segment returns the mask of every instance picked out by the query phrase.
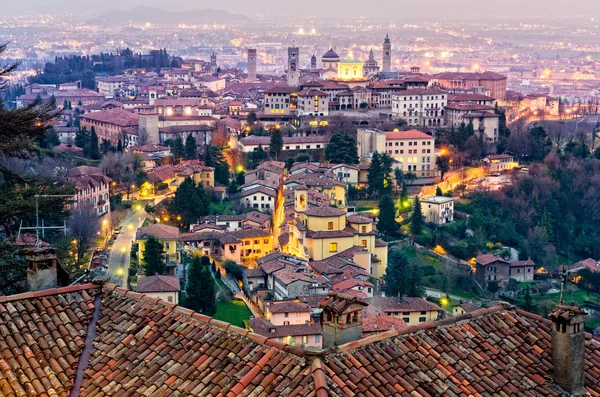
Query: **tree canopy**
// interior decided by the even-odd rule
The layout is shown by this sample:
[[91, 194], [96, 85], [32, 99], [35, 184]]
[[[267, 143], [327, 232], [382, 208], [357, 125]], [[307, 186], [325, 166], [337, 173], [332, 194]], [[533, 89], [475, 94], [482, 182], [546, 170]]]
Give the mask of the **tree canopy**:
[[196, 186], [191, 178], [187, 177], [176, 190], [175, 194], [168, 207], [170, 212], [175, 216], [180, 216], [182, 225], [186, 227], [193, 223], [197, 222], [200, 217], [208, 215], [211, 212], [209, 208], [211, 200], [211, 196], [200, 183]]
[[393, 158], [385, 153], [374, 152], [372, 158], [368, 171], [367, 180], [369, 185], [368, 190], [370, 194], [381, 195], [392, 192], [392, 166], [394, 162]]
[[345, 131], [335, 131], [332, 135], [324, 153], [325, 160], [331, 163], [340, 164], [358, 164], [359, 162], [358, 152], [356, 139], [351, 136]]

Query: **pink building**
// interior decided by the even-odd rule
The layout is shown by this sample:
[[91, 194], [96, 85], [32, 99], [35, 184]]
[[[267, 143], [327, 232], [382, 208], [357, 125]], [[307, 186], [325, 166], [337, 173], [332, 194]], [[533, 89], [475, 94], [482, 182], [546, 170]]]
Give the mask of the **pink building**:
[[294, 301], [275, 301], [273, 302], [269, 302], [266, 306], [266, 317], [274, 326], [285, 325], [294, 325], [310, 323], [311, 319], [310, 317], [311, 309], [308, 304]]
[[70, 170], [67, 177], [67, 181], [74, 183], [76, 188], [76, 194], [73, 200], [72, 208], [75, 209], [85, 206], [92, 206], [96, 211], [100, 218], [110, 213], [110, 204], [109, 200], [110, 194], [110, 184], [113, 180], [102, 173], [100, 168], [88, 166], [80, 166]]

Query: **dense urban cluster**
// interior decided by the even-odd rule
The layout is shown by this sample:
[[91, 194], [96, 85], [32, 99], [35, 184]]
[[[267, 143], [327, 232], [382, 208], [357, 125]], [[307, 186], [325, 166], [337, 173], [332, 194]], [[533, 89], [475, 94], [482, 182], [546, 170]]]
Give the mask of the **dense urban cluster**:
[[[397, 27], [381, 32], [359, 19], [354, 26], [339, 25], [349, 36], [327, 33], [324, 21], [298, 19], [298, 29], [282, 35], [282, 26], [227, 13], [164, 13], [165, 24], [140, 21], [159, 18], [155, 9], [143, 7], [84, 27], [73, 20], [70, 42], [61, 42], [63, 26], [50, 16], [43, 34], [26, 35], [0, 47], [5, 64], [0, 71], [0, 355], [0, 394], [10, 396], [165, 396], [376, 396], [511, 395], [540, 396], [600, 395], [600, 155], [596, 47], [565, 31], [572, 43], [548, 43], [525, 49], [509, 42], [541, 29], [538, 25], [473, 25], [463, 30], [459, 21]], [[12, 35], [32, 29], [29, 17], [0, 20], [0, 30]], [[580, 51], [590, 57], [541, 56], [542, 51]], [[104, 25], [123, 20], [131, 35]], [[581, 22], [581, 33], [595, 28], [594, 21]], [[415, 38], [415, 28], [429, 34]]]

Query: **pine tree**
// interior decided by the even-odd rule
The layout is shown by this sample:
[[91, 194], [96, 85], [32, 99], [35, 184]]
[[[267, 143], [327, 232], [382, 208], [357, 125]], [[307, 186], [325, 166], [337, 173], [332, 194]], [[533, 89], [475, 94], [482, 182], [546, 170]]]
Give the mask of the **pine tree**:
[[436, 188], [436, 196], [443, 196], [443, 193], [440, 187], [438, 185]]
[[387, 296], [396, 296], [401, 297], [406, 295], [409, 289], [410, 276], [410, 272], [408, 259], [404, 253], [399, 250], [391, 250], [389, 253], [387, 269], [384, 277], [385, 287], [385, 292]]
[[143, 252], [142, 265], [145, 268], [146, 276], [159, 275], [164, 275], [166, 272], [166, 267], [164, 253], [164, 246], [158, 239], [153, 236], [149, 236], [145, 244]]
[[94, 160], [96, 160], [100, 159], [99, 143], [97, 133], [96, 135], [95, 129], [92, 125], [90, 138], [89, 140], [87, 153], [89, 157]]
[[417, 195], [414, 201], [414, 205], [413, 212], [411, 216], [411, 221], [410, 228], [412, 235], [417, 235], [421, 233], [424, 221], [423, 222], [423, 217], [421, 204]]
[[345, 131], [336, 131], [332, 135], [324, 153], [325, 160], [331, 163], [338, 164], [348, 164], [350, 165], [359, 163], [358, 149], [356, 139], [351, 136]]
[[191, 133], [187, 137], [185, 142], [184, 157], [187, 160], [193, 160], [198, 158], [197, 148], [197, 144], [195, 139]]
[[390, 194], [386, 194], [381, 197], [379, 204], [379, 214], [377, 227], [378, 231], [389, 236], [396, 236], [399, 231], [399, 225], [396, 221], [396, 209], [393, 200], [392, 196]]
[[194, 257], [191, 264], [187, 283], [186, 292], [185, 307], [195, 311], [200, 312], [206, 315], [211, 316], [216, 313], [216, 284], [208, 266], [203, 265], [199, 257]]
[[123, 153], [123, 146], [121, 138], [120, 140], [119, 138], [117, 148], [117, 152], [121, 153], [122, 151]]

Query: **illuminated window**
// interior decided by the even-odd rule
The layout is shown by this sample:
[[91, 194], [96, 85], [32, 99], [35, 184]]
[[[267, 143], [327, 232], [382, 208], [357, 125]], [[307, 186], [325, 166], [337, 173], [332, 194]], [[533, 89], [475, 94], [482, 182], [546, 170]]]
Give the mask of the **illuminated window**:
[[328, 222], [328, 230], [333, 230], [333, 222]]
[[361, 246], [363, 247], [367, 247], [367, 240], [362, 240], [361, 242]]
[[330, 243], [329, 246], [329, 252], [337, 252], [338, 250], [338, 248], [337, 243]]
[[362, 233], [366, 233], [367, 229], [367, 227], [363, 225], [362, 227], [361, 225], [361, 231]]

